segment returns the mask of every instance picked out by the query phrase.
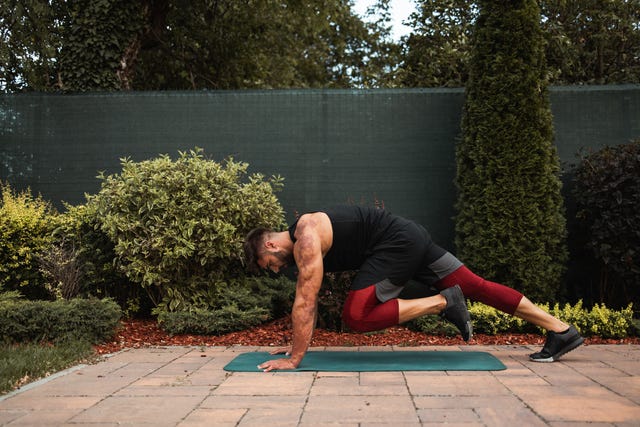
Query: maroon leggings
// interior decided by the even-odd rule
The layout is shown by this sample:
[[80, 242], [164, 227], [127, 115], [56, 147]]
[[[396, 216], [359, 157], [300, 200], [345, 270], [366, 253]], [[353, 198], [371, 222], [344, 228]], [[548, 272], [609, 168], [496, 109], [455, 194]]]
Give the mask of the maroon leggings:
[[[382, 303], [377, 299], [375, 285], [372, 285], [363, 289], [350, 291], [345, 302], [343, 313], [343, 319], [350, 328], [358, 332], [365, 332], [384, 329], [398, 324], [399, 320], [398, 302], [395, 298]], [[523, 296], [520, 292], [501, 284], [486, 280], [475, 274], [466, 267], [462, 266], [434, 284], [439, 289], [444, 289], [458, 284], [466, 297], [472, 300], [481, 302], [509, 314], [513, 314], [517, 308]]]

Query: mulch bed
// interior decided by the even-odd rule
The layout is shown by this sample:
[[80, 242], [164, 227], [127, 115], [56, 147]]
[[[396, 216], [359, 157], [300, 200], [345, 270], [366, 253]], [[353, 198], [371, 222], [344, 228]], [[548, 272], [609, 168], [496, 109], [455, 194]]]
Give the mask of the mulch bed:
[[[97, 354], [111, 354], [126, 348], [138, 348], [158, 346], [231, 346], [237, 345], [250, 346], [285, 346], [291, 342], [291, 327], [290, 318], [286, 317], [248, 330], [216, 336], [188, 335], [169, 335], [160, 328], [155, 320], [123, 320], [122, 325], [113, 340], [95, 347]], [[334, 332], [316, 328], [311, 346], [380, 346], [393, 345], [404, 346], [457, 345], [465, 343], [460, 337], [429, 335], [398, 326], [376, 333], [361, 334], [357, 333]], [[509, 334], [493, 335], [475, 334], [469, 344], [492, 345], [542, 345], [545, 337], [535, 334]], [[590, 337], [585, 339], [585, 344], [640, 344], [640, 337], [633, 337], [621, 339], [604, 339], [597, 337]]]

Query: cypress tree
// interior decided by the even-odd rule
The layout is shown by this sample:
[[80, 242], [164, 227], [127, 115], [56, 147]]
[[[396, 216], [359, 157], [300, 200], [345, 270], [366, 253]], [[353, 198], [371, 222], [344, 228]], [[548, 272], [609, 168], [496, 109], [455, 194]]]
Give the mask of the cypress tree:
[[536, 0], [482, 0], [473, 38], [473, 50], [462, 121], [463, 135], [456, 149], [458, 195], [456, 225], [456, 243], [459, 257], [479, 274], [516, 288], [535, 301], [552, 301], [557, 295], [567, 260], [565, 219], [561, 188], [559, 159], [553, 141], [553, 124], [548, 95], [543, 36], [540, 27], [540, 12]]

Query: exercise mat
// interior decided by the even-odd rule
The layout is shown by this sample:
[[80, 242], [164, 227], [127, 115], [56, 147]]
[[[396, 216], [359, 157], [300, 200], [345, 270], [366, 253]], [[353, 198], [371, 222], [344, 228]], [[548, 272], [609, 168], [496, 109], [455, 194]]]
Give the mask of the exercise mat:
[[[312, 351], [307, 353], [301, 363], [295, 371], [355, 372], [388, 371], [490, 371], [506, 369], [505, 365], [494, 356], [486, 352], [468, 351], [427, 351]], [[225, 371], [246, 372], [262, 372], [257, 366], [268, 360], [284, 357], [283, 355], [271, 355], [267, 352], [249, 352], [240, 354], [224, 367]]]

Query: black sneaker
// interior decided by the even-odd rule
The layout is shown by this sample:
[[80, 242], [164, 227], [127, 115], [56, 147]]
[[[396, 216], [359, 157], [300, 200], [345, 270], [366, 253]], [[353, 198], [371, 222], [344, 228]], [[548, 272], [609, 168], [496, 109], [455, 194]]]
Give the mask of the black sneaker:
[[534, 353], [530, 355], [530, 360], [537, 362], [552, 362], [557, 361], [560, 357], [568, 352], [573, 350], [582, 344], [585, 341], [578, 331], [571, 325], [567, 331], [560, 333], [549, 331], [543, 348], [540, 352]]
[[440, 294], [444, 296], [447, 302], [445, 309], [441, 312], [441, 316], [455, 325], [460, 331], [464, 341], [469, 341], [473, 333], [473, 329], [465, 298], [459, 285], [455, 285], [440, 292]]

